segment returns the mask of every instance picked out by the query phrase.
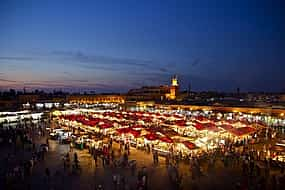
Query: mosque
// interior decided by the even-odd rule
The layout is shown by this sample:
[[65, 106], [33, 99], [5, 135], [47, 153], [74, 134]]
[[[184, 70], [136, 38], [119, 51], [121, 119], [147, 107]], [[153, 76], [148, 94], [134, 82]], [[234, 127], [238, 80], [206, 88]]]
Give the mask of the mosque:
[[126, 96], [127, 101], [156, 101], [171, 100], [175, 100], [177, 97], [179, 93], [179, 84], [177, 76], [176, 75], [171, 78], [171, 84], [170, 86], [166, 85], [156, 86], [144, 86], [140, 88], [136, 89], [130, 89]]

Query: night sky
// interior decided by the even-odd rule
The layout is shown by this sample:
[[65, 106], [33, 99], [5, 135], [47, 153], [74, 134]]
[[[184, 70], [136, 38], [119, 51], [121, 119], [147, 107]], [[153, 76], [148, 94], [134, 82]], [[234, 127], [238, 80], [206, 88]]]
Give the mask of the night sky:
[[178, 74], [182, 88], [187, 88], [189, 82], [193, 89], [199, 91], [204, 90], [235, 91], [238, 86], [243, 91], [280, 91], [285, 89], [285, 1], [281, 0], [185, 0], [160, 1], [152, 0], [104, 0], [100, 1], [92, 0], [65, 1], [17, 0], [0, 0], [0, 88], [35, 89], [59, 89], [73, 91], [94, 90], [98, 92], [125, 92], [131, 88], [149, 85], [169, 84], [171, 75]]

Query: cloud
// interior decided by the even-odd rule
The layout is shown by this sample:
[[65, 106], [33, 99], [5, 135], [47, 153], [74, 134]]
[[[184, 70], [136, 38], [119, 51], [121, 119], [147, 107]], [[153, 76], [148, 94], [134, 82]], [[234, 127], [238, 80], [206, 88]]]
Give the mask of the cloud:
[[62, 74], [70, 76], [71, 74], [72, 76], [72, 73], [65, 71], [63, 72], [62, 73]]
[[162, 72], [169, 72], [169, 70], [165, 68], [160, 68], [159, 70]]
[[10, 56], [0, 56], [0, 60], [9, 61], [22, 61], [33, 60], [33, 58], [31, 57], [24, 57]]
[[196, 66], [200, 64], [200, 59], [198, 58], [194, 60], [191, 65], [194, 66]]
[[128, 58], [121, 58], [109, 56], [93, 55], [89, 55], [84, 53], [80, 51], [75, 52], [71, 51], [52, 51], [52, 55], [53, 54], [58, 56], [71, 57], [77, 61], [81, 62], [90, 63], [100, 63], [116, 65], [116, 64], [121, 65], [141, 66], [147, 66], [149, 62], [150, 61], [145, 60], [141, 60]]
[[38, 81], [26, 82], [21, 85], [16, 86], [21, 88], [24, 87], [32, 89], [64, 89], [74, 91], [81, 91], [81, 90], [85, 91], [94, 90], [98, 92], [125, 92], [132, 87], [134, 87], [129, 84], [124, 84], [123, 81], [117, 81], [112, 83], [102, 82], [91, 82], [82, 80], [73, 80], [80, 83], [70, 83], [62, 81]]
[[3, 82], [7, 82], [16, 83], [18, 81], [11, 80], [0, 78], [0, 81]]
[[95, 69], [112, 71], [116, 71], [130, 69], [145, 69], [150, 71], [155, 70], [159, 72], [170, 72], [169, 70], [164, 67], [159, 66], [157, 66], [162, 64], [158, 61], [129, 58], [118, 57], [108, 56], [96, 55], [92, 55], [86, 54], [81, 51], [60, 51], [56, 50], [51, 52], [52, 55], [58, 56], [66, 59], [71, 60], [76, 63], [81, 67], [89, 69]]
[[[52, 51], [46, 53], [43, 55], [34, 55], [30, 57], [0, 57], [0, 60], [28, 60], [33, 59], [33, 61], [38, 60], [41, 66], [32, 68], [29, 71], [28, 62], [20, 65], [22, 67], [28, 67], [21, 70], [22, 78], [18, 81], [8, 83], [9, 80], [4, 78], [0, 72], [0, 78], [3, 78], [3, 82], [0, 86], [6, 85], [4, 81], [11, 86], [36, 88], [40, 89], [45, 88], [69, 88], [73, 89], [86, 88], [95, 88], [95, 89], [118, 91], [141, 87], [136, 84], [153, 85], [168, 84], [169, 77], [174, 74], [173, 72], [175, 65], [171, 64], [168, 68], [168, 62], [164, 62], [152, 60], [139, 59], [119, 57], [95, 55], [86, 53], [81, 51]], [[46, 67], [47, 63], [58, 68], [52, 73], [47, 73], [45, 69], [51, 69]], [[19, 64], [15, 62], [15, 69], [19, 69]], [[34, 72], [34, 76], [30, 76], [30, 71]], [[11, 65], [9, 62], [9, 68], [11, 71]], [[41, 78], [41, 73], [45, 75]]]
[[84, 68], [89, 70], [89, 69], [93, 70], [97, 70], [112, 71], [119, 71], [123, 68], [117, 67], [115, 67], [111, 65], [104, 66], [95, 64], [89, 65], [91, 64], [84, 63], [79, 64], [77, 65], [81, 68]]
[[23, 84], [28, 85], [59, 85], [71, 83], [75, 84], [82, 83], [88, 83], [89, 81], [85, 79], [67, 79], [65, 80], [44, 80], [40, 81], [42, 80], [32, 81], [24, 81]]

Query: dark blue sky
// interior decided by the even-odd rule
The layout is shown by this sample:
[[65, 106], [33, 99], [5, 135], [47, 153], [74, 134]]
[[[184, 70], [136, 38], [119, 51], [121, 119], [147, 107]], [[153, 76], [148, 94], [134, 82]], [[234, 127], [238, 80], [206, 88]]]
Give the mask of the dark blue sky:
[[0, 88], [57, 88], [69, 90], [73, 88], [77, 90], [94, 89], [99, 92], [122, 91], [143, 85], [169, 84], [170, 76], [176, 73], [185, 89], [190, 82], [194, 90], [209, 90], [234, 91], [238, 86], [243, 91], [280, 91], [285, 89], [285, 79], [284, 75], [285, 67], [285, 3], [281, 0], [198, 0], [175, 0], [171, 1], [163, 0], [159, 1], [153, 0], [138, 1], [132, 0], [73, 1], [69, 0], [63, 1], [58, 0], [44, 1], [0, 0]]

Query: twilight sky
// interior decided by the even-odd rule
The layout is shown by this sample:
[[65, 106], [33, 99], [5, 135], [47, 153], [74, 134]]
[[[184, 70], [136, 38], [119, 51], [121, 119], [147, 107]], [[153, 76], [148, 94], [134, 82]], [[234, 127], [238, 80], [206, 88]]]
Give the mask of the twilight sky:
[[281, 0], [174, 0], [144, 0], [139, 1], [133, 0], [89, 0], [67, 1], [53, 0], [48, 1], [30, 0], [0, 0], [0, 89], [14, 88], [41, 89], [87, 90], [94, 90], [98, 92], [125, 92], [130, 88], [139, 87], [143, 85], [150, 85], [169, 84], [170, 76], [177, 74], [184, 89], [190, 82], [193, 90], [207, 90], [234, 91], [238, 87], [243, 91], [280, 91], [285, 89], [285, 1]]

